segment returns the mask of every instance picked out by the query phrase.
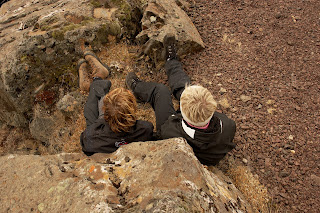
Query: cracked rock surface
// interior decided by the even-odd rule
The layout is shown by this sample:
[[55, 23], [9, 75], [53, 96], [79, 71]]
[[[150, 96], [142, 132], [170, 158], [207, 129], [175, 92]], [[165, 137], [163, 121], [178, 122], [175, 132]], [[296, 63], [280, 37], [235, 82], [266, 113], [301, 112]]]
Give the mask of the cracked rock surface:
[[156, 212], [161, 210], [167, 212], [251, 212], [250, 206], [228, 178], [219, 171], [209, 172], [195, 157], [190, 146], [180, 137], [167, 140], [151, 142], [138, 142], [123, 146], [111, 154], [96, 154], [90, 157], [80, 154], [63, 154], [46, 156], [26, 155], [7, 155], [0, 158], [1, 167], [0, 169], [1, 196], [0, 212], [28, 212], [32, 211], [49, 212]]

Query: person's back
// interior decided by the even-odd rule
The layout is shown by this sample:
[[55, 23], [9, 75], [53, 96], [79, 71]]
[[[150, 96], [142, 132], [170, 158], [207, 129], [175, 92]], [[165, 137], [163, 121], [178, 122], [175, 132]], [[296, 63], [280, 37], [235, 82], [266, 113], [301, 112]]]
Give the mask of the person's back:
[[188, 143], [192, 148], [201, 163], [208, 165], [215, 165], [224, 157], [226, 153], [233, 149], [235, 145], [232, 141], [234, 137], [236, 129], [235, 122], [222, 113], [215, 112], [217, 105], [210, 92], [201, 86], [188, 86], [183, 92], [180, 99], [180, 111], [182, 112], [172, 116], [161, 126], [160, 134], [162, 139], [165, 139], [175, 137], [182, 137], [186, 139]]
[[[83, 152], [88, 155], [96, 153], [111, 153], [121, 146], [136, 141], [147, 141], [153, 139], [153, 126], [150, 122], [138, 120], [136, 120], [137, 103], [135, 97], [129, 90], [122, 88], [113, 89], [110, 93], [111, 83], [107, 78], [109, 74], [108, 66], [101, 63], [100, 59], [92, 52], [89, 50], [84, 53], [84, 59], [80, 59], [78, 63], [79, 75], [79, 85], [81, 90], [86, 91], [90, 91], [84, 109], [84, 115], [86, 119], [87, 127], [81, 135], [80, 140]], [[92, 70], [92, 79], [90, 79], [90, 67]]]

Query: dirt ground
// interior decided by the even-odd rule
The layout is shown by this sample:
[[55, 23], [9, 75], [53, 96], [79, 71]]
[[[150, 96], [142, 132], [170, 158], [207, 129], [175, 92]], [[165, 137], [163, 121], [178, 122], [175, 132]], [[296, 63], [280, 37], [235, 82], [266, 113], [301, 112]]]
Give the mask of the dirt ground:
[[320, 48], [320, 1], [316, 0], [297, 1], [289, 0], [271, 0], [267, 1], [247, 0], [228, 0], [224, 1], [212, 0], [189, 0], [192, 6], [188, 13], [201, 35], [206, 45], [205, 50], [187, 57], [183, 60], [186, 72], [191, 76], [195, 83], [201, 84], [209, 88], [217, 100], [221, 101], [220, 110], [235, 120], [237, 124], [237, 133], [235, 139], [237, 147], [233, 154], [249, 166], [267, 188], [274, 200], [280, 207], [280, 212], [319, 212], [320, 206], [320, 150], [319, 146], [320, 142]]

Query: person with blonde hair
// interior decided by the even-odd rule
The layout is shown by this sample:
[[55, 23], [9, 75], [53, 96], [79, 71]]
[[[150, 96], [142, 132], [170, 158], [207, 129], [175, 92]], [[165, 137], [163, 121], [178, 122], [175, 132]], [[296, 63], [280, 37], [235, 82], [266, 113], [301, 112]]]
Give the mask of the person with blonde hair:
[[[90, 91], [84, 109], [84, 115], [86, 119], [86, 129], [81, 133], [80, 140], [83, 152], [88, 155], [91, 155], [95, 153], [111, 153], [121, 146], [136, 141], [147, 141], [153, 139], [153, 124], [147, 121], [137, 120], [136, 111], [137, 113], [137, 105], [135, 96], [128, 90], [124, 88], [117, 88], [111, 91], [110, 92], [111, 83], [107, 78], [109, 74], [108, 66], [102, 64], [99, 58], [92, 51], [86, 51], [84, 54], [84, 59], [80, 59], [78, 63], [79, 75], [79, 86], [81, 90]], [[92, 71], [90, 75], [90, 67]]]
[[[217, 104], [212, 95], [207, 89], [199, 85], [190, 85], [190, 78], [183, 70], [181, 62], [178, 60], [176, 52], [176, 41], [174, 35], [169, 35], [164, 38], [165, 58], [166, 62], [165, 67], [166, 73], [168, 77], [168, 81], [171, 92], [165, 85], [153, 82], [145, 82], [139, 79], [136, 74], [132, 72], [127, 75], [126, 80], [126, 85], [134, 94], [139, 101], [150, 103], [155, 112], [156, 118], [156, 122], [157, 134], [160, 139], [166, 139], [176, 137], [182, 137], [186, 139], [188, 143], [193, 149], [194, 153], [201, 163], [208, 165], [215, 165], [230, 151], [235, 147], [235, 144], [232, 142], [235, 134], [236, 128], [235, 122], [223, 114], [216, 111]], [[180, 110], [175, 111], [171, 97], [171, 93], [180, 103]]]

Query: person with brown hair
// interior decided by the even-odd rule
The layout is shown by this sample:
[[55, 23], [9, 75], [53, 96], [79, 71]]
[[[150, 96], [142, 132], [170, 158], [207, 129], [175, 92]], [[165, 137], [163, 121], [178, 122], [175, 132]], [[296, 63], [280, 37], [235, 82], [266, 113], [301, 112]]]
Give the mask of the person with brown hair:
[[[193, 149], [194, 153], [201, 163], [208, 165], [215, 165], [230, 151], [235, 147], [235, 144], [232, 142], [235, 134], [236, 128], [235, 122], [223, 114], [216, 111], [217, 104], [212, 95], [207, 89], [199, 85], [194, 85], [190, 86], [190, 79], [187, 74], [183, 71], [182, 65], [177, 56], [176, 51], [176, 41], [174, 35], [169, 35], [164, 38], [164, 45], [166, 56], [166, 61], [165, 68], [171, 92], [165, 85], [153, 82], [145, 82], [139, 79], [136, 74], [132, 72], [127, 75], [126, 80], [126, 85], [140, 101], [150, 103], [155, 112], [156, 118], [156, 122], [157, 134], [160, 139], [166, 139], [176, 137], [182, 137], [186, 139], [188, 143]], [[180, 110], [176, 112], [172, 104], [171, 93], [180, 103]]]
[[[122, 88], [117, 88], [111, 91], [110, 92], [111, 82], [106, 79], [109, 75], [108, 65], [102, 64], [99, 58], [92, 51], [86, 51], [84, 54], [85, 59], [80, 59], [78, 62], [79, 76], [79, 86], [81, 90], [90, 91], [84, 109], [84, 115], [86, 119], [86, 129], [81, 133], [80, 140], [83, 152], [88, 155], [91, 155], [95, 153], [111, 153], [121, 146], [136, 141], [147, 141], [153, 139], [153, 125], [149, 122], [136, 119], [137, 105], [135, 96], [129, 90]], [[89, 73], [89, 68], [92, 68], [92, 74]]]

